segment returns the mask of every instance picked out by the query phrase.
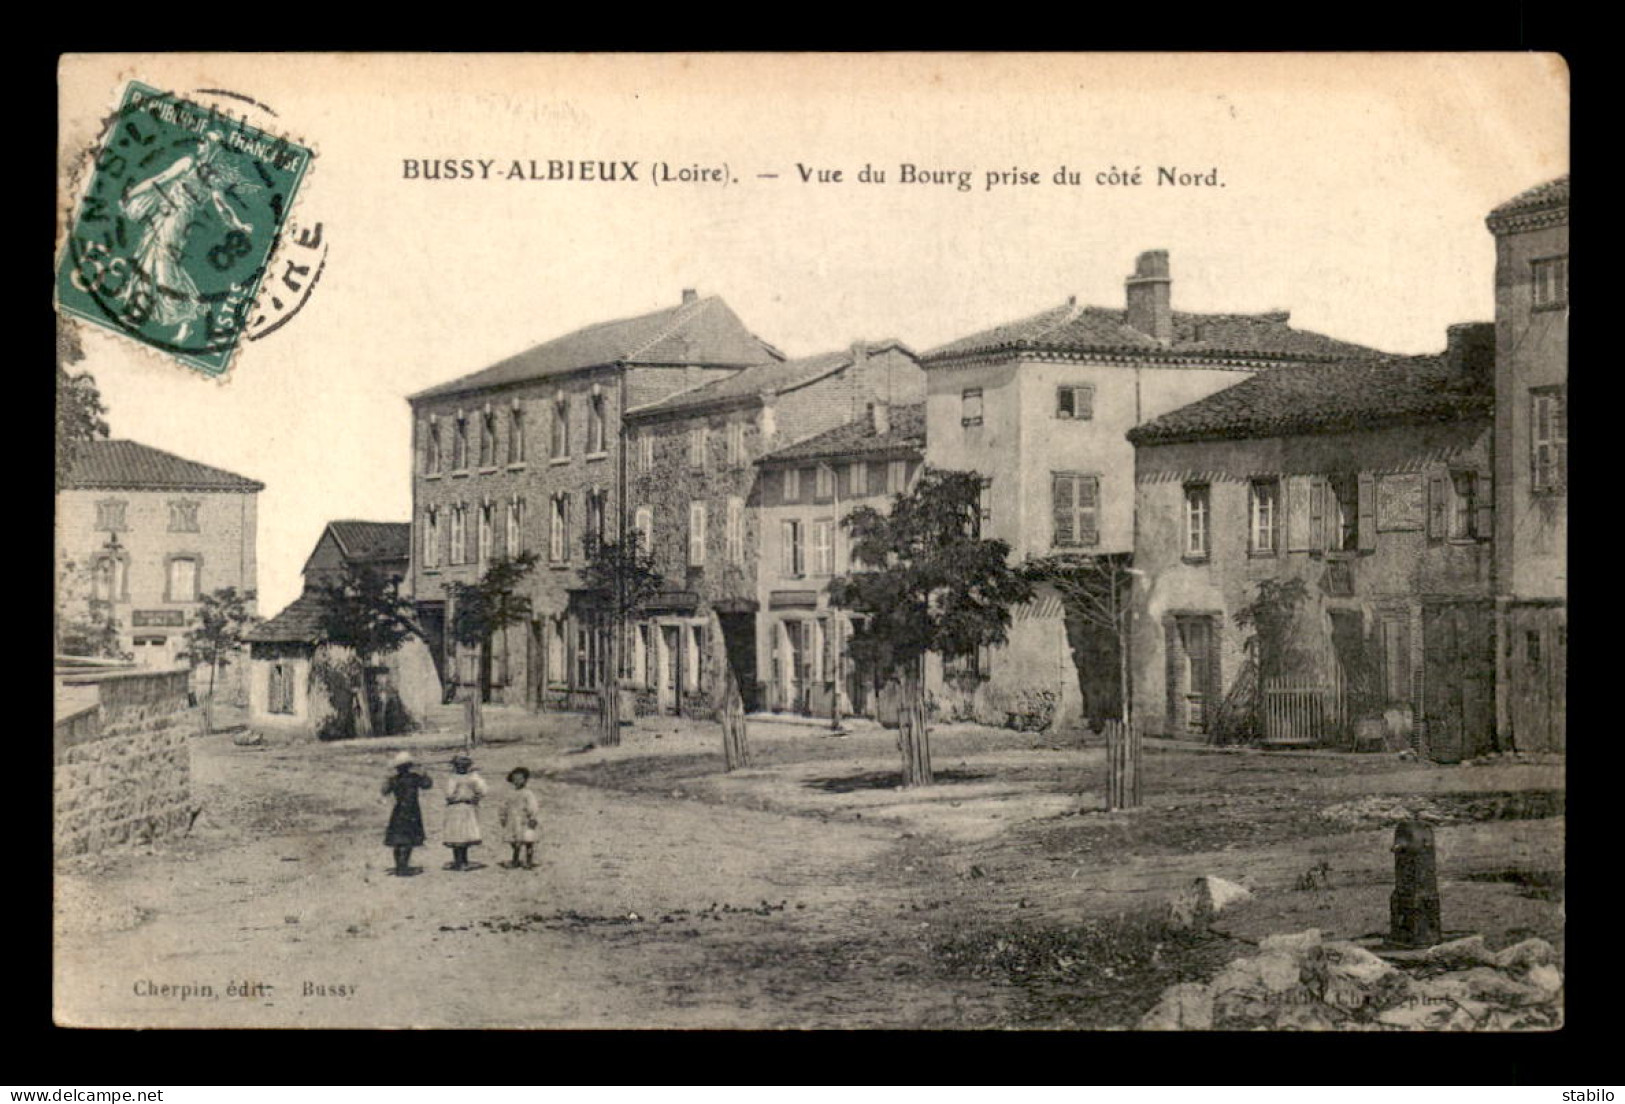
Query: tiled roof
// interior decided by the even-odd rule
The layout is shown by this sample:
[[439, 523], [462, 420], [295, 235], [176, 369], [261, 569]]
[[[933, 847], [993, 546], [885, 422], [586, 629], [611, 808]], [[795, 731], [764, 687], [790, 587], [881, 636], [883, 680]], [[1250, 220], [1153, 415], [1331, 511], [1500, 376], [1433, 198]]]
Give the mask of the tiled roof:
[[320, 624], [322, 612], [322, 598], [319, 592], [307, 590], [274, 617], [262, 623], [244, 635], [249, 642], [274, 643], [295, 642], [314, 643], [320, 638]]
[[1494, 208], [1490, 217], [1567, 205], [1569, 201], [1570, 179], [1569, 173], [1531, 188]]
[[1019, 321], [999, 326], [949, 343], [923, 355], [926, 364], [974, 353], [1034, 350], [1064, 352], [1169, 353], [1199, 357], [1246, 356], [1277, 359], [1322, 360], [1381, 356], [1380, 351], [1289, 326], [1289, 312], [1280, 311], [1257, 314], [1224, 314], [1172, 311], [1174, 336], [1168, 347], [1128, 324], [1126, 310], [1076, 305], [1068, 303]]
[[415, 400], [490, 388], [623, 361], [642, 364], [744, 366], [776, 359], [778, 352], [750, 334], [730, 308], [714, 295], [636, 317], [595, 324], [551, 340], [480, 371], [424, 390], [410, 397]]
[[72, 488], [83, 488], [227, 491], [257, 492], [264, 489], [264, 483], [193, 461], [129, 440], [94, 440], [78, 445], [66, 485]]
[[856, 457], [922, 451], [925, 443], [925, 404], [893, 406], [890, 411], [890, 431], [885, 434], [875, 434], [871, 417], [858, 419], [761, 457], [758, 463], [769, 464], [785, 461], [825, 458]]
[[1321, 365], [1290, 365], [1272, 369], [1131, 429], [1126, 437], [1136, 445], [1219, 438], [1250, 438], [1353, 430], [1376, 425], [1492, 416], [1493, 396], [1487, 373], [1472, 377], [1453, 367], [1443, 354]]
[[343, 520], [330, 522], [327, 528], [333, 533], [346, 560], [357, 563], [409, 559], [411, 543], [411, 525], [407, 522], [384, 522]]
[[[853, 350], [849, 348], [786, 361], [754, 365], [735, 374], [636, 408], [628, 413], [634, 416], [689, 410], [756, 396], [768, 390], [779, 393], [806, 385], [853, 364]], [[899, 341], [889, 341], [867, 344], [868, 355], [875, 355], [894, 348], [912, 356], [912, 352]]]

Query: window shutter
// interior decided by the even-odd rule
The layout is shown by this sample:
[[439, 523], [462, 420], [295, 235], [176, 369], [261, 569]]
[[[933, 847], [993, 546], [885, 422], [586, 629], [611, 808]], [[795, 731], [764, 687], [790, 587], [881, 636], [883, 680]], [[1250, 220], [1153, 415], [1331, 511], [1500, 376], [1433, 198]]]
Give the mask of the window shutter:
[[1478, 540], [1488, 540], [1493, 537], [1494, 523], [1494, 495], [1490, 471], [1484, 470], [1477, 474], [1477, 499], [1475, 505], [1475, 535]]
[[1166, 718], [1163, 732], [1172, 735], [1183, 731], [1180, 689], [1180, 666], [1181, 650], [1176, 621], [1169, 616], [1164, 622]]
[[1052, 475], [1052, 490], [1054, 533], [1054, 544], [1058, 546], [1068, 546], [1076, 543], [1077, 537], [1074, 522], [1075, 481], [1071, 476]]
[[1097, 477], [1075, 477], [1078, 500], [1077, 527], [1078, 544], [1089, 546], [1097, 545], [1099, 539], [1098, 528], [1099, 481]]
[[794, 521], [781, 521], [781, 574], [792, 577], [795, 573], [793, 569], [793, 559]]
[[1222, 617], [1208, 617], [1207, 622], [1207, 685], [1204, 689], [1206, 700], [1204, 706], [1204, 729], [1210, 733], [1213, 728], [1213, 720], [1223, 696], [1223, 682], [1220, 664]]
[[1309, 550], [1324, 550], [1332, 546], [1327, 530], [1330, 484], [1325, 478], [1315, 477], [1309, 480], [1309, 522], [1306, 545]]
[[1374, 550], [1376, 545], [1376, 480], [1372, 474], [1363, 472], [1358, 475], [1357, 524], [1359, 549], [1363, 551]]
[[1443, 475], [1433, 474], [1427, 478], [1427, 516], [1426, 529], [1428, 540], [1443, 540], [1448, 534], [1449, 518], [1451, 506], [1447, 481]]
[[1079, 419], [1091, 419], [1093, 415], [1094, 388], [1090, 386], [1078, 386], [1073, 391], [1073, 417]]

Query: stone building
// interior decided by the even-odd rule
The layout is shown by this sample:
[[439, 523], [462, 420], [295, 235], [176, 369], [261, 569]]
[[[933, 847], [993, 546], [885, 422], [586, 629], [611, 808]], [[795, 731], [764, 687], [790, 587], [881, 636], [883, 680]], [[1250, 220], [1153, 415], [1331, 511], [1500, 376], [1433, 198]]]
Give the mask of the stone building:
[[1567, 413], [1568, 247], [1569, 176], [1565, 176], [1528, 190], [1495, 209], [1487, 218], [1497, 249], [1496, 282], [1497, 400], [1495, 428], [1497, 512], [1503, 520], [1497, 535], [1496, 588], [1499, 627], [1497, 725], [1505, 745], [1526, 751], [1564, 750], [1566, 721]]
[[[1194, 738], [1261, 722], [1265, 741], [1352, 745], [1357, 732], [1411, 733], [1416, 744], [1436, 759], [1454, 761], [1494, 749], [1494, 711], [1491, 541], [1498, 538], [1491, 459], [1495, 364], [1494, 327], [1479, 323], [1452, 326], [1444, 354], [1276, 368], [1129, 430], [1136, 461], [1132, 682], [1135, 714], [1147, 732]], [[1277, 634], [1238, 624], [1237, 614], [1259, 600], [1261, 583], [1302, 585], [1300, 597], [1272, 604], [1285, 628]]]
[[[748, 710], [762, 706], [759, 654], [766, 639], [758, 591], [759, 552], [768, 537], [762, 532], [758, 460], [777, 449], [860, 417], [875, 404], [923, 399], [924, 375], [910, 350], [897, 341], [883, 341], [799, 359], [762, 365], [627, 411], [628, 522], [641, 533], [666, 586], [628, 638], [623, 674], [630, 686], [641, 692], [646, 708], [672, 712], [682, 703], [697, 709], [714, 700], [721, 674], [716, 657], [728, 656]], [[721, 633], [720, 650], [712, 650], [711, 633]]]
[[887, 510], [893, 496], [911, 489], [924, 463], [925, 413], [920, 402], [897, 407], [874, 401], [862, 417], [760, 457], [757, 494], [760, 548], [755, 649], [762, 707], [775, 711], [829, 716], [836, 691], [844, 714], [874, 712], [878, 673], [856, 669], [845, 654], [851, 632], [850, 615], [829, 605], [830, 579], [853, 570], [842, 520], [858, 505]]
[[[935, 467], [978, 471], [989, 481], [987, 535], [1009, 541], [1014, 560], [1126, 554], [1134, 548], [1134, 450], [1124, 436], [1130, 428], [1267, 370], [1284, 366], [1344, 363], [1378, 355], [1377, 351], [1292, 327], [1286, 311], [1251, 314], [1192, 313], [1173, 309], [1168, 254], [1154, 251], [1139, 255], [1121, 308], [1083, 306], [1071, 301], [1041, 313], [951, 342], [921, 357], [927, 372], [927, 461]], [[1008, 643], [993, 654], [990, 685], [1011, 693], [1059, 694], [1058, 720], [1086, 710], [1091, 717], [1116, 716], [1120, 705], [1115, 645], [1070, 637], [1059, 599], [1044, 586], [1034, 602], [1016, 612]], [[1076, 665], [1073, 650], [1099, 661]]]
[[[252, 595], [257, 586], [257, 497], [264, 483], [128, 440], [99, 440], [82, 444], [56, 502], [56, 549], [59, 650], [65, 625], [115, 621], [117, 648], [146, 667], [171, 667], [185, 662], [182, 653], [202, 595], [229, 586]], [[223, 670], [229, 692], [236, 664]]]
[[589, 705], [603, 675], [604, 639], [599, 620], [581, 589], [578, 573], [586, 541], [596, 534], [614, 534], [621, 523], [625, 470], [621, 422], [627, 410], [783, 356], [750, 333], [722, 300], [685, 291], [679, 305], [631, 318], [593, 325], [552, 340], [470, 375], [428, 389], [410, 397], [414, 428], [412, 588], [424, 627], [439, 652], [442, 675], [453, 687], [479, 684], [478, 655], [454, 645], [448, 632], [448, 583], [475, 583], [491, 559], [534, 550], [541, 562], [528, 583], [535, 617], [529, 625], [500, 633], [492, 643], [490, 700], [501, 703]]
[[[248, 703], [252, 728], [317, 735], [335, 712], [318, 669], [318, 661], [339, 651], [321, 646], [322, 586], [339, 582], [350, 565], [364, 566], [404, 583], [410, 576], [411, 525], [407, 523], [342, 520], [327, 525], [303, 568], [304, 591], [291, 604], [246, 634], [250, 647]], [[369, 676], [370, 689], [377, 701], [379, 716], [404, 728], [420, 722], [440, 700], [441, 685], [431, 649], [420, 639], [409, 638], [396, 653], [382, 658]]]

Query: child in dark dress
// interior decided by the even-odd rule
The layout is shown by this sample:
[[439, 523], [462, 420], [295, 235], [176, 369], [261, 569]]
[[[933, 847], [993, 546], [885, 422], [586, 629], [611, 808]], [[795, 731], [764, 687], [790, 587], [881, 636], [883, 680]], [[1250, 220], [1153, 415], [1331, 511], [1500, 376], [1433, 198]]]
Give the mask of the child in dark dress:
[[410, 754], [403, 751], [396, 755], [392, 762], [396, 773], [385, 780], [381, 791], [384, 796], [393, 796], [395, 803], [385, 836], [385, 844], [393, 849], [395, 864], [393, 875], [409, 876], [418, 872], [409, 865], [412, 849], [425, 844], [425, 834], [419, 800], [419, 790], [432, 788], [432, 779], [414, 769], [414, 761]]

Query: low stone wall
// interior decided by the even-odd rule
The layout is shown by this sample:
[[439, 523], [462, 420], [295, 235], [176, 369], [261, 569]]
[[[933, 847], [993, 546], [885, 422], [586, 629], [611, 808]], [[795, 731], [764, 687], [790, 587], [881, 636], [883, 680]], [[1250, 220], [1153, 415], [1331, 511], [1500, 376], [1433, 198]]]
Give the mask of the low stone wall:
[[188, 827], [193, 817], [188, 739], [193, 724], [187, 706], [188, 672], [182, 671], [140, 671], [73, 678], [72, 685], [95, 684], [100, 699], [96, 712], [66, 718], [56, 726], [54, 850], [58, 859], [92, 853], [120, 844], [151, 841]]

